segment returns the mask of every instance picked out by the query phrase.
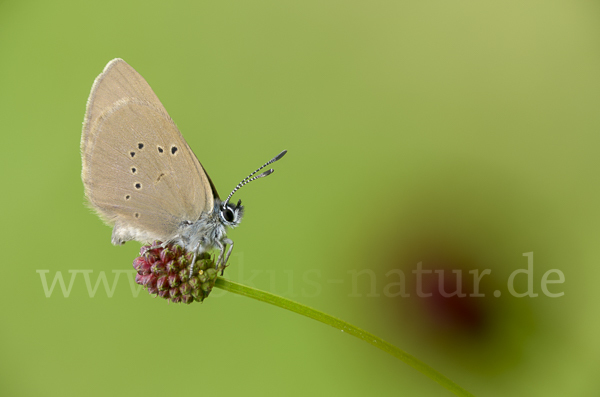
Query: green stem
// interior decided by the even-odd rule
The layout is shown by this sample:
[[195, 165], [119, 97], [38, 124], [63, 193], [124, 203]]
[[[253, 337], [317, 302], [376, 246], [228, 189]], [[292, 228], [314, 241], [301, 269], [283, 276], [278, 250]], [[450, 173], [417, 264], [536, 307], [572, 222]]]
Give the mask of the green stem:
[[242, 295], [280, 307], [324, 323], [367, 342], [401, 360], [427, 376], [458, 396], [467, 397], [474, 397], [473, 395], [428, 365], [393, 345], [372, 334], [339, 319], [322, 312], [301, 304], [274, 294], [256, 289], [218, 277], [214, 286], [233, 293]]

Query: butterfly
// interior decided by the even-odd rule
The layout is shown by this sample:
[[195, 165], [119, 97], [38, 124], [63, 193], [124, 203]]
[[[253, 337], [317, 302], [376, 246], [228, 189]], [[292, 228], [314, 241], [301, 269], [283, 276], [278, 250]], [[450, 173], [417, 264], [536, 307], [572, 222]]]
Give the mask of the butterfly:
[[90, 205], [107, 224], [113, 226], [112, 244], [119, 245], [131, 240], [147, 243], [158, 240], [164, 248], [167, 244], [180, 244], [187, 252], [193, 252], [192, 265], [200, 253], [215, 249], [220, 251], [216, 264], [218, 269], [224, 269], [233, 249], [233, 241], [227, 238], [226, 231], [239, 225], [245, 212], [240, 199], [235, 205], [229, 202], [234, 193], [247, 183], [272, 174], [272, 168], [256, 176], [259, 171], [283, 157], [288, 151], [283, 151], [240, 182], [223, 202], [220, 198], [214, 184], [159, 100], [145, 79], [122, 59], [114, 59], [108, 63], [104, 70], [95, 80], [87, 104], [81, 141], [82, 177], [86, 197]]

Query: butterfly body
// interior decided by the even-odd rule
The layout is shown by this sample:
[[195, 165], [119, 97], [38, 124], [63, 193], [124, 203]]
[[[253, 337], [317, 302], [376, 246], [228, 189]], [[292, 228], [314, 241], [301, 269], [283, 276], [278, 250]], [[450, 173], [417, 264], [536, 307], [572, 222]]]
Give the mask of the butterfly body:
[[133, 240], [144, 242], [149, 242], [157, 240], [181, 245], [185, 250], [190, 251], [196, 250], [200, 253], [216, 248], [221, 248], [226, 237], [226, 226], [235, 227], [241, 220], [241, 214], [243, 207], [239, 209], [240, 213], [238, 220], [235, 224], [229, 224], [222, 219], [220, 215], [221, 210], [220, 208], [221, 202], [217, 198], [212, 212], [203, 212], [198, 220], [191, 219], [182, 221], [174, 233], [170, 234], [163, 234], [151, 233], [145, 230], [138, 229], [131, 225], [116, 223], [113, 228], [112, 243], [116, 245], [124, 244], [126, 241]]
[[[252, 174], [238, 185], [226, 200], [222, 202], [209, 176], [146, 81], [122, 59], [115, 59], [109, 63], [95, 81], [88, 101], [81, 142], [82, 174], [86, 196], [91, 206], [106, 223], [113, 226], [112, 243], [118, 245], [130, 240], [146, 243], [159, 240], [165, 243], [177, 243], [196, 255], [215, 248], [220, 250], [220, 265], [225, 265], [233, 244], [226, 236], [226, 227], [236, 227], [242, 219], [243, 209], [240, 201], [235, 205], [228, 202], [234, 192], [249, 181], [271, 174], [271, 170], [251, 179]], [[285, 155], [284, 151], [265, 166]], [[225, 256], [225, 247], [229, 244], [229, 250]]]

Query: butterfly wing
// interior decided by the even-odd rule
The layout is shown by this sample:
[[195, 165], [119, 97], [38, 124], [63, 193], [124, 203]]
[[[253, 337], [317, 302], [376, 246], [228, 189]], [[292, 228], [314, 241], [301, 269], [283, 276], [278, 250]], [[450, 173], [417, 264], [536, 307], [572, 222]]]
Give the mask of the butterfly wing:
[[115, 59], [109, 63], [95, 81], [88, 101], [81, 142], [82, 162], [82, 175], [86, 196], [92, 206], [107, 223], [114, 226], [112, 243], [117, 244], [133, 239], [143, 242], [148, 242], [156, 239], [164, 241], [172, 239], [183, 221], [197, 221], [203, 212], [212, 211], [217, 193], [207, 174], [147, 82], [134, 69], [121, 59]]

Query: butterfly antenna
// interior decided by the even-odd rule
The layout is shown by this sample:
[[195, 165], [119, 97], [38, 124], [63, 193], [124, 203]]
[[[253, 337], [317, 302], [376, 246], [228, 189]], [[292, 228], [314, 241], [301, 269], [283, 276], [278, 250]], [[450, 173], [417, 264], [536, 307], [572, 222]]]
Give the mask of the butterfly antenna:
[[269, 175], [275, 171], [270, 169], [258, 175], [253, 177], [254, 175], [267, 166], [277, 161], [283, 157], [287, 152], [287, 150], [284, 150], [272, 159], [260, 167], [245, 178], [237, 185], [229, 195], [223, 204], [223, 207], [227, 206], [228, 202], [235, 192], [245, 185], [255, 180]]

